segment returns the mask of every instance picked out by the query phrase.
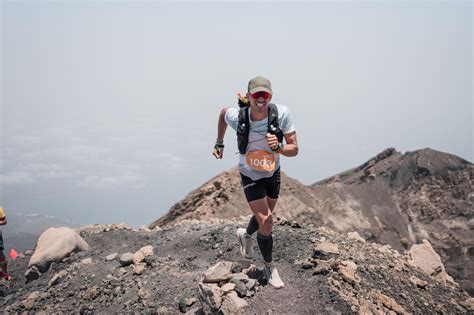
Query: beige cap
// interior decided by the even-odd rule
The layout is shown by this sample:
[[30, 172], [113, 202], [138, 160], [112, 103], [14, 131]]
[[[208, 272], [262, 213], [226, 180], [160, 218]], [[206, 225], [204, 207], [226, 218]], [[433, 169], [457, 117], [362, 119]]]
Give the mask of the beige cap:
[[0, 207], [0, 219], [5, 217], [5, 213], [2, 207]]
[[269, 92], [267, 93], [273, 94], [272, 91], [271, 84], [269, 80], [261, 76], [257, 76], [249, 81], [248, 86], [248, 92], [251, 94], [262, 91]]

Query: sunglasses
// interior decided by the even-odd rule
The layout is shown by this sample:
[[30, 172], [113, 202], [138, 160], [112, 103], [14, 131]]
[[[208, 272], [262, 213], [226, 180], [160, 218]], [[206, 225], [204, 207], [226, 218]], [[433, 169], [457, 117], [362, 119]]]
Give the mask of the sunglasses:
[[263, 97], [265, 99], [269, 99], [271, 96], [271, 94], [267, 92], [263, 91], [259, 91], [261, 92], [255, 92], [257, 93], [250, 94], [253, 99], [260, 99], [258, 98]]

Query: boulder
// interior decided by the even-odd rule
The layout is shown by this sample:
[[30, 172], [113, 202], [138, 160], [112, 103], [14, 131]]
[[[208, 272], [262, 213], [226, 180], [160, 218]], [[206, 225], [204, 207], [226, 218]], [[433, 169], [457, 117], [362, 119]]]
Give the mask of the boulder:
[[134, 253], [133, 258], [133, 263], [136, 264], [140, 263], [144, 261], [146, 257], [154, 255], [153, 254], [153, 246], [149, 245], [148, 245], [139, 249], [139, 250]]
[[230, 292], [230, 293], [226, 295], [223, 302], [222, 303], [221, 311], [224, 315], [229, 314], [243, 314], [246, 308], [248, 307], [248, 303], [243, 299], [238, 297], [236, 292]]
[[420, 269], [427, 275], [431, 276], [445, 284], [448, 276], [446, 272], [443, 264], [440, 257], [434, 250], [429, 242], [425, 238], [421, 244], [414, 244], [410, 249], [408, 253], [408, 262], [412, 265]]
[[198, 286], [199, 292], [199, 298], [201, 302], [201, 305], [205, 314], [211, 314], [216, 313], [220, 309], [222, 302], [222, 293], [220, 289], [217, 284], [212, 283], [208, 284], [200, 282]]
[[[35, 251], [30, 260], [28, 266], [28, 270], [32, 270], [31, 275], [38, 273], [33, 270], [35, 266], [40, 273], [47, 272], [52, 262], [59, 262], [72, 253], [76, 252], [89, 250], [89, 246], [82, 238], [81, 236], [72, 229], [65, 227], [53, 228], [48, 229], [40, 235]], [[28, 280], [33, 280], [34, 277], [26, 275]]]
[[133, 254], [129, 252], [123, 254], [119, 256], [119, 261], [121, 265], [122, 266], [127, 266], [133, 263], [133, 260], [134, 254]]
[[234, 283], [227, 283], [220, 288], [223, 293], [226, 294], [232, 291], [233, 291], [236, 286]]
[[215, 265], [211, 267], [205, 272], [203, 282], [206, 283], [217, 283], [219, 282], [228, 280], [231, 276], [232, 271], [231, 271], [233, 263], [229, 261], [220, 261]]
[[115, 260], [118, 256], [118, 254], [117, 253], [113, 253], [105, 257], [105, 261], [110, 261]]
[[241, 281], [236, 279], [232, 279], [231, 278], [230, 283], [236, 284], [235, 285], [234, 291], [237, 292], [238, 296], [241, 297], [245, 297], [247, 293], [247, 288], [245, 284]]
[[255, 290], [255, 288], [257, 281], [254, 279], [248, 279], [250, 280], [246, 283], [245, 284], [248, 290]]
[[316, 258], [326, 260], [337, 257], [340, 253], [338, 248], [337, 245], [328, 242], [324, 242], [315, 246], [313, 254], [313, 258]]
[[244, 283], [247, 283], [249, 280], [249, 276], [244, 273], [233, 273], [235, 274], [231, 274], [230, 277], [233, 280], [238, 280]]

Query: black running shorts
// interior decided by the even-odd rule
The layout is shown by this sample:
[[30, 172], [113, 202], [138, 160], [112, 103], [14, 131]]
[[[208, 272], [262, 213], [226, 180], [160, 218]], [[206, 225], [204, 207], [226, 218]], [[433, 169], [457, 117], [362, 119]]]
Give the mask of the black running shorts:
[[271, 177], [259, 179], [260, 180], [255, 181], [248, 177], [242, 174], [241, 175], [242, 184], [246, 198], [248, 202], [264, 198], [265, 197], [269, 197], [274, 199], [278, 199], [280, 188], [280, 168], [278, 168]]

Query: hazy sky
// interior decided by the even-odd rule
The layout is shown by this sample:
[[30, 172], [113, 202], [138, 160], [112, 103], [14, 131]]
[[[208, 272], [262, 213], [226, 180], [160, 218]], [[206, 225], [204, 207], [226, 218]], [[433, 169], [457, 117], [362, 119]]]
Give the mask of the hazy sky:
[[237, 164], [235, 132], [228, 128], [224, 160], [215, 160], [211, 155], [216, 133], [217, 115], [222, 106], [236, 106], [236, 91], [245, 92], [248, 79], [258, 75], [266, 76], [273, 82], [274, 102], [289, 106], [300, 144], [300, 153], [296, 158], [282, 158], [282, 170], [307, 185], [358, 165], [390, 146], [402, 152], [429, 147], [473, 161], [473, 119], [472, 78], [473, 4], [469, 1], [421, 2], [399, 1], [289, 2], [245, 2], [241, 3], [144, 1], [1, 1], [1, 110], [0, 203], [10, 212], [47, 214], [81, 223], [125, 222], [134, 226], [151, 223], [189, 192], [217, 174]]

